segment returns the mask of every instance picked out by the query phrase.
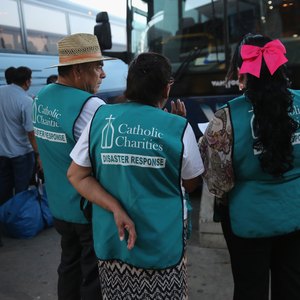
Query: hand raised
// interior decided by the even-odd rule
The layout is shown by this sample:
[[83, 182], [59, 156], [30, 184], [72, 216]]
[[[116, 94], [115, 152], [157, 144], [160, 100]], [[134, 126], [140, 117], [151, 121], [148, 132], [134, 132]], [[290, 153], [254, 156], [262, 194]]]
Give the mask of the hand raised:
[[[175, 103], [175, 101], [171, 101], [171, 109], [170, 113], [185, 117], [186, 117], [186, 108], [184, 102], [179, 99], [177, 99]], [[165, 111], [168, 111], [166, 108]]]

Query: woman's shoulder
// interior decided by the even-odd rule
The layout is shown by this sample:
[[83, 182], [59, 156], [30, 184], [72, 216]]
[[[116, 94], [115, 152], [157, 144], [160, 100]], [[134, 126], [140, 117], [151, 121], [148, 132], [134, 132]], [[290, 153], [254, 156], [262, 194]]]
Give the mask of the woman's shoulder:
[[233, 104], [240, 103], [246, 100], [246, 98], [245, 94], [243, 94], [241, 95], [236, 97], [231, 100], [228, 101], [229, 106], [230, 105]]

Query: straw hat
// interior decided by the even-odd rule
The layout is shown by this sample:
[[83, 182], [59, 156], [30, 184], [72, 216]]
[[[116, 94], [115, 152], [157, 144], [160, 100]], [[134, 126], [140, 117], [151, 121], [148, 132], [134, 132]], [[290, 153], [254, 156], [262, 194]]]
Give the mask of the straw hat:
[[58, 41], [59, 64], [54, 65], [50, 67], [66, 66], [71, 65], [92, 62], [104, 60], [111, 60], [116, 58], [102, 56], [101, 50], [96, 36], [91, 34], [83, 33], [78, 33], [67, 36], [62, 39]]

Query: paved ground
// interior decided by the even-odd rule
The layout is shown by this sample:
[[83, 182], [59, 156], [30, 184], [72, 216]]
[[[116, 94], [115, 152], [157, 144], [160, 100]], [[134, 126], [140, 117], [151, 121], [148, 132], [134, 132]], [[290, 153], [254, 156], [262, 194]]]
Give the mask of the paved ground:
[[[59, 260], [59, 237], [53, 228], [44, 231], [34, 238], [26, 240], [20, 240], [4, 238], [4, 247], [0, 247], [0, 300], [56, 300], [56, 287], [57, 275], [56, 270]], [[194, 229], [193, 234], [188, 246], [188, 269], [189, 291], [189, 300], [232, 300], [232, 281], [229, 258], [227, 250], [221, 249], [201, 248], [199, 244], [198, 223], [198, 215], [199, 203], [195, 196], [193, 200], [194, 212], [193, 225]]]

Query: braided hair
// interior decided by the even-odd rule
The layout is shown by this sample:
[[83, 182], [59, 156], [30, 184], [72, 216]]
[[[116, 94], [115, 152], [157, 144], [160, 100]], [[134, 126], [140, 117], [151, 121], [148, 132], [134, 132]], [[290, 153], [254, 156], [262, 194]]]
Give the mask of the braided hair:
[[[253, 127], [256, 137], [253, 143], [253, 148], [259, 151], [259, 159], [262, 170], [276, 177], [282, 177], [284, 173], [292, 169], [294, 159], [292, 141], [293, 135], [300, 125], [289, 115], [293, 110], [293, 97], [288, 88], [290, 84], [286, 72], [286, 65], [281, 65], [272, 76], [263, 58], [259, 79], [251, 74], [247, 73], [246, 78], [245, 96], [249, 99], [253, 106], [254, 119], [253, 123]], [[251, 45], [261, 47], [272, 40], [270, 38], [260, 35], [247, 34], [242, 40], [235, 51], [230, 68], [227, 75], [228, 80], [232, 77], [237, 68], [241, 68], [243, 61], [241, 55], [241, 49], [242, 45]]]

